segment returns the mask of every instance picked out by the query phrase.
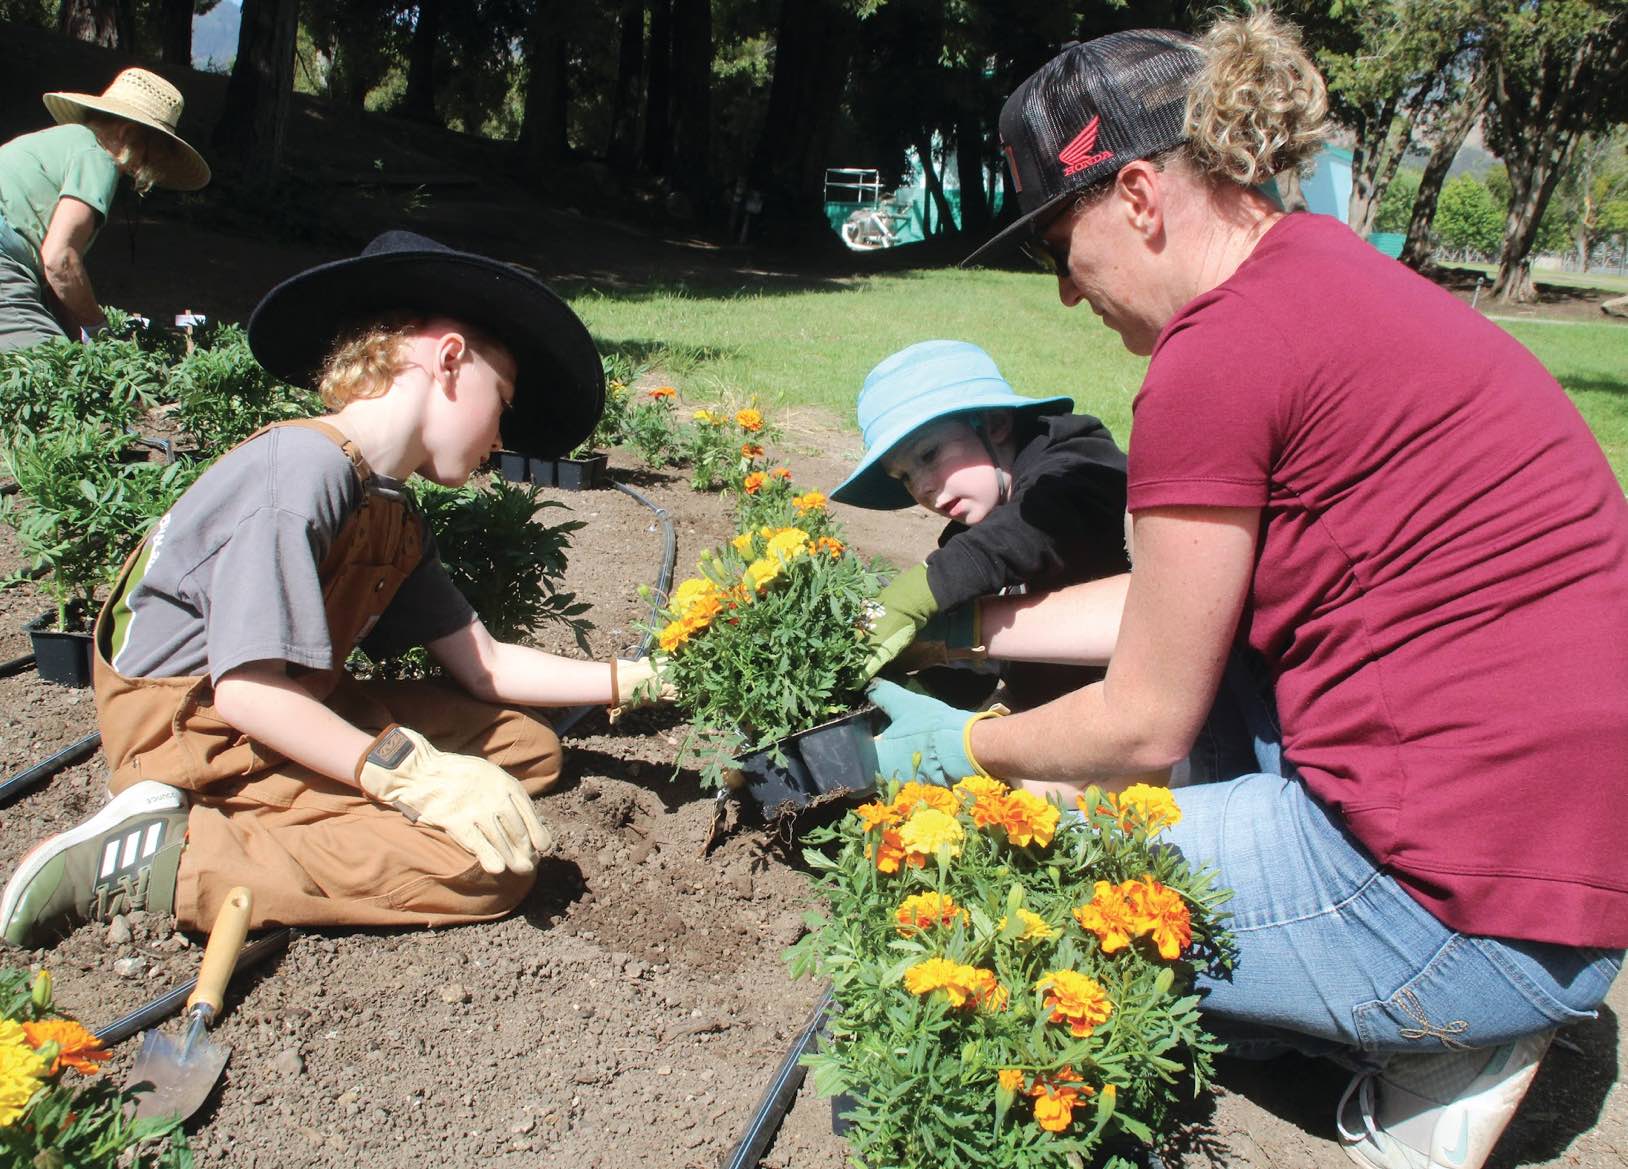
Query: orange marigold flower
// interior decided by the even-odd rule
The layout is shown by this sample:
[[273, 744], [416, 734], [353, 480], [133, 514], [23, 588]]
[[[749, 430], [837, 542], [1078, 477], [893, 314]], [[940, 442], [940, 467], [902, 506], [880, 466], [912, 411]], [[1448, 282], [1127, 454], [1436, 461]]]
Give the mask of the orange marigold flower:
[[908, 937], [933, 926], [951, 927], [957, 919], [970, 920], [967, 911], [956, 905], [952, 897], [935, 892], [929, 892], [908, 896], [896, 909], [896, 930], [900, 936]]
[[1052, 1010], [1050, 1021], [1066, 1025], [1074, 1037], [1086, 1038], [1112, 1014], [1112, 1004], [1100, 985], [1089, 977], [1073, 970], [1062, 970], [1046, 974], [1035, 983], [1035, 988], [1046, 992], [1043, 1006]]
[[741, 457], [748, 460], [752, 460], [761, 459], [764, 455], [764, 449], [760, 444], [752, 443], [745, 443], [740, 448]]
[[826, 501], [826, 496], [815, 489], [794, 497], [792, 501], [793, 505], [799, 513], [811, 510], [824, 509]]
[[688, 641], [694, 631], [686, 621], [679, 619], [669, 623], [658, 633], [658, 646], [664, 653], [671, 653]]
[[59, 1050], [46, 1074], [54, 1077], [64, 1065], [86, 1074], [96, 1074], [100, 1070], [99, 1063], [109, 1058], [110, 1054], [93, 1034], [77, 1022], [62, 1018], [21, 1023], [29, 1045], [37, 1050], [49, 1043], [57, 1043]]
[[1022, 847], [1033, 843], [1044, 848], [1051, 843], [1061, 813], [1056, 806], [1028, 791], [1014, 789], [1005, 796], [1003, 824], [1009, 840], [1013, 845]]
[[975, 826], [981, 829], [1003, 823], [1006, 815], [1006, 797], [1010, 789], [998, 780], [983, 776], [970, 776], [957, 783], [953, 790], [966, 803], [968, 813]]
[[1001, 992], [992, 972], [936, 957], [909, 967], [903, 976], [906, 989], [921, 997], [936, 991], [943, 991], [953, 1007], [958, 1007], [987, 1002]]
[[1048, 1132], [1061, 1132], [1071, 1123], [1073, 1110], [1081, 1098], [1093, 1094], [1093, 1090], [1082, 1082], [1068, 1067], [1048, 1076], [1037, 1077], [1028, 1094], [1035, 1098], [1035, 1116], [1037, 1124]]
[[821, 536], [817, 538], [816, 547], [817, 551], [827, 553], [833, 558], [841, 557], [845, 546], [838, 540], [829, 536]]
[[1190, 914], [1187, 906], [1179, 893], [1148, 876], [1141, 881], [1127, 883], [1127, 900], [1130, 904], [1138, 932], [1146, 934], [1153, 940], [1162, 958], [1169, 960], [1176, 959], [1192, 940]]
[[736, 412], [735, 417], [736, 424], [744, 431], [755, 433], [763, 429], [763, 418], [760, 411], [747, 407]]
[[677, 392], [674, 387], [665, 385], [653, 388], [648, 393], [649, 398], [655, 400], [663, 400], [675, 398]]
[[790, 470], [785, 467], [778, 467], [771, 470], [770, 474], [774, 477], [782, 480], [789, 481], [792, 477]]
[[1004, 1068], [999, 1071], [999, 1085], [1002, 1090], [1014, 1093], [1024, 1090], [1025, 1074], [1019, 1069], [1015, 1068]]
[[1009, 994], [1005, 987], [1000, 984], [992, 971], [980, 968], [974, 968], [968, 981], [969, 988], [978, 1005], [990, 1011], [1000, 1011], [1006, 1008], [1009, 998]]
[[1126, 895], [1125, 888], [1101, 880], [1095, 882], [1093, 897], [1090, 903], [1075, 908], [1072, 913], [1079, 925], [1097, 936], [1104, 952], [1111, 954], [1129, 945], [1131, 938], [1140, 932], [1136, 912]]
[[907, 856], [898, 831], [890, 828], [883, 831], [882, 838], [876, 850], [877, 867], [880, 872], [890, 874], [898, 871], [902, 861], [919, 868], [924, 866], [924, 858]]
[[950, 790], [940, 786], [912, 780], [902, 785], [892, 804], [903, 815], [907, 815], [917, 807], [923, 805], [953, 816], [960, 809], [955, 797]]
[[869, 832], [877, 828], [897, 824], [901, 818], [894, 805], [877, 802], [862, 804], [854, 810], [854, 814], [862, 820], [865, 831]]
[[767, 481], [767, 477], [762, 471], [753, 471], [746, 475], [742, 484], [745, 492], [750, 495], [758, 494]]

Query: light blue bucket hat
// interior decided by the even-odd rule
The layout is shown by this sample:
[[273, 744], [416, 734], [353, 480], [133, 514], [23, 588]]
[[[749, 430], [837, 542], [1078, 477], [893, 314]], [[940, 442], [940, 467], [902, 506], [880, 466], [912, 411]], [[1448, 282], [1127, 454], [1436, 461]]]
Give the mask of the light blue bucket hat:
[[1070, 413], [1074, 404], [1070, 397], [1027, 398], [1018, 394], [1002, 376], [992, 358], [978, 346], [964, 341], [934, 340], [917, 343], [887, 357], [868, 373], [857, 400], [857, 416], [866, 450], [855, 470], [829, 494], [836, 501], [867, 509], [894, 510], [912, 506], [914, 502], [902, 483], [886, 473], [881, 462], [894, 447], [927, 423], [961, 414], [1003, 409], [1036, 415]]

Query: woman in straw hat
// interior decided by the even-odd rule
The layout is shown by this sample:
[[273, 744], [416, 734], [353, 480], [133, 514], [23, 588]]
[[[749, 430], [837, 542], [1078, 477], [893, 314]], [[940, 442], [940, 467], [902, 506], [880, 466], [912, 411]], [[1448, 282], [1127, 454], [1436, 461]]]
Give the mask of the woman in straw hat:
[[978, 720], [917, 694], [878, 694], [891, 720], [877, 749], [882, 768], [952, 780], [978, 771], [1073, 804], [1088, 784], [1116, 790], [1123, 774], [1173, 766], [1189, 753], [1219, 694], [1247, 699], [1249, 762], [1175, 791], [1182, 818], [1163, 839], [1230, 888], [1238, 961], [1228, 977], [1198, 977], [1211, 1023], [1245, 1055], [1291, 1050], [1336, 1055], [1356, 1072], [1328, 1127], [1356, 1163], [1378, 1169], [1481, 1166], [1513, 1114], [1558, 1026], [1592, 1017], [1620, 967], [1628, 926], [1621, 834], [1628, 815], [1628, 504], [1586, 422], [1532, 353], [1456, 298], [1376, 251], [1333, 217], [1285, 211], [1261, 185], [1319, 149], [1326, 104], [1324, 83], [1288, 25], [1255, 11], [1218, 21], [1203, 38], [1158, 29], [1120, 32], [1068, 48], [1022, 84], [1004, 107], [999, 126], [1023, 214], [995, 243], [1024, 246], [1053, 273], [1064, 306], [1086, 305], [1150, 364], [1135, 402], [1127, 465], [1134, 568], [1127, 580], [1076, 586], [1075, 594], [984, 603], [981, 629], [990, 656], [1109, 660], [1106, 680], [1026, 713]]
[[0, 348], [19, 348], [64, 335], [83, 336], [105, 325], [105, 317], [85, 270], [84, 257], [109, 212], [121, 173], [142, 195], [154, 187], [193, 191], [207, 184], [211, 174], [203, 158], [175, 132], [184, 104], [180, 93], [164, 79], [142, 68], [123, 70], [102, 94], [52, 92], [42, 98], [57, 126], [21, 136], [0, 146]]

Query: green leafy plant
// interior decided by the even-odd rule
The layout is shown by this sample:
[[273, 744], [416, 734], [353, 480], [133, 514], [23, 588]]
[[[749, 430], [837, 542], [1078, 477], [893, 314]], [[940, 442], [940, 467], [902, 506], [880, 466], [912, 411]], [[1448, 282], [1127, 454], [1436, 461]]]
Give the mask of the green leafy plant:
[[804, 1059], [820, 1093], [849, 1097], [847, 1138], [856, 1164], [922, 1167], [962, 1164], [1005, 1169], [1131, 1164], [1128, 1146], [1155, 1144], [1178, 1097], [1204, 1090], [1221, 1044], [1202, 1028], [1193, 976], [1228, 969], [1234, 953], [1220, 908], [1231, 894], [1154, 838], [1181, 815], [1169, 789], [1138, 784], [1115, 796], [1090, 789], [1078, 800], [1079, 814], [982, 776], [948, 787], [889, 783], [885, 797], [808, 836], [807, 857], [828, 912], [809, 916], [811, 931], [786, 954], [794, 974], [829, 979], [834, 1003], [820, 1050]]
[[[592, 606], [558, 587], [567, 567], [572, 534], [586, 525], [579, 519], [550, 524], [538, 518], [538, 512], [555, 508], [569, 510], [564, 503], [540, 499], [540, 489], [494, 480], [483, 487], [470, 484], [454, 489], [420, 481], [414, 491], [434, 533], [440, 557], [451, 579], [476, 610], [487, 629], [500, 641], [529, 643], [536, 628], [552, 623], [567, 627], [584, 653], [590, 651], [585, 634], [594, 627], [584, 616]], [[377, 673], [393, 676], [421, 676], [430, 670], [427, 654], [418, 648], [400, 658], [372, 664]]]
[[0, 431], [13, 436], [22, 431], [41, 432], [66, 422], [98, 422], [112, 431], [135, 425], [162, 398], [167, 374], [161, 357], [144, 350], [135, 340], [102, 333], [87, 343], [60, 338], [24, 349], [0, 351]]
[[681, 582], [657, 611], [654, 629], [664, 680], [675, 689], [677, 706], [688, 716], [704, 779], [716, 783], [739, 753], [771, 746], [776, 740], [858, 706], [864, 684], [865, 632], [880, 573], [845, 547], [822, 506], [807, 509], [801, 526], [765, 527], [738, 535], [729, 546], [703, 556], [699, 575]]
[[321, 405], [315, 394], [280, 382], [259, 365], [249, 348], [245, 331], [236, 325], [220, 326], [210, 347], [197, 347], [174, 367], [170, 374], [170, 392], [175, 397], [177, 419], [205, 452], [220, 454], [269, 423], [321, 414]]
[[676, 390], [670, 386], [659, 386], [633, 395], [625, 408], [621, 429], [622, 442], [635, 450], [647, 466], [657, 468], [669, 466], [680, 454], [680, 425], [675, 412]]
[[6, 1165], [53, 1169], [190, 1169], [194, 1162], [180, 1119], [137, 1119], [132, 1115], [135, 1095], [108, 1081], [98, 1065], [107, 1056], [92, 1034], [54, 1007], [48, 973], [35, 974], [0, 966], [0, 1131], [0, 1152]]
[[690, 421], [677, 438], [678, 460], [691, 466], [691, 488], [698, 491], [717, 490], [751, 470], [765, 455], [764, 444], [777, 436], [778, 431], [767, 423], [761, 411], [753, 405], [731, 411], [726, 405], [695, 410]]
[[47, 569], [39, 583], [58, 607], [58, 628], [68, 630], [88, 621], [94, 613], [96, 593], [111, 584], [130, 549], [201, 471], [196, 465], [121, 462], [121, 454], [132, 441], [129, 435], [108, 432], [92, 421], [63, 421], [46, 433], [17, 435], [5, 452], [6, 463], [19, 488], [18, 496], [8, 499], [0, 519], [16, 531], [20, 551], [28, 563]]

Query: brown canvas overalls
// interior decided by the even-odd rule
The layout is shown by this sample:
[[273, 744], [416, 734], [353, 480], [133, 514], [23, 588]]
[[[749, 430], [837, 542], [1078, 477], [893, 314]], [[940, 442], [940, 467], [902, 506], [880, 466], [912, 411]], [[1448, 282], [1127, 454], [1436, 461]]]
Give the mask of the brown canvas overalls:
[[[394, 809], [373, 803], [351, 784], [333, 780], [284, 758], [236, 731], [215, 712], [210, 677], [125, 678], [110, 666], [112, 608], [123, 592], [140, 549], [128, 561], [96, 624], [95, 697], [113, 794], [143, 780], [158, 780], [191, 793], [187, 845], [181, 858], [175, 912], [182, 928], [207, 929], [232, 885], [247, 884], [254, 891], [254, 925], [397, 925], [444, 924], [493, 918], [510, 911], [532, 886], [532, 875], [486, 874], [469, 854], [440, 830], [413, 824]], [[325, 705], [362, 730], [378, 733], [394, 721], [418, 731], [442, 750], [482, 756], [514, 775], [533, 797], [551, 787], [560, 773], [561, 748], [553, 729], [529, 713], [489, 705], [439, 682], [358, 682], [342, 668], [350, 651], [389, 604], [424, 552], [423, 519], [400, 499], [379, 492], [362, 454], [338, 430], [318, 420], [282, 424], [313, 428], [341, 445], [364, 488], [363, 502], [342, 527], [319, 570], [334, 657], [328, 671], [290, 671]]]

